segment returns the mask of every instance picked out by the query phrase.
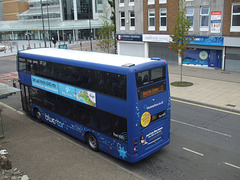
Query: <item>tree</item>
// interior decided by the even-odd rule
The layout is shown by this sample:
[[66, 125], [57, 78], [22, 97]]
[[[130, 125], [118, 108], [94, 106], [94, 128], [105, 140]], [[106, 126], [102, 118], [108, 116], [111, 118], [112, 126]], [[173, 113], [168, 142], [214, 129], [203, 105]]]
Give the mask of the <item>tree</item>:
[[115, 10], [115, 0], [108, 0], [108, 4], [110, 5], [111, 9], [111, 18], [109, 19], [111, 19], [114, 26], [114, 36], [115, 40], [114, 43], [115, 51], [115, 55], [117, 53], [116, 38], [116, 22], [115, 13], [116, 15]]
[[115, 44], [115, 35], [114, 33], [115, 27], [111, 20], [110, 19], [109, 12], [110, 12], [108, 7], [106, 4], [103, 9], [103, 16], [101, 17], [102, 21], [102, 25], [98, 32], [99, 38], [97, 38], [97, 45], [102, 51], [107, 52], [109, 53], [112, 46], [113, 47]]
[[192, 20], [186, 18], [186, 1], [184, 0], [180, 0], [178, 13], [176, 23], [173, 29], [173, 34], [169, 36], [172, 38], [172, 42], [169, 43], [169, 48], [177, 53], [180, 59], [181, 70], [180, 81], [181, 83], [182, 81], [182, 63], [183, 57], [187, 55], [187, 51], [190, 50], [195, 50], [190, 48], [189, 47], [190, 43], [193, 39], [194, 38], [189, 36], [190, 22]]

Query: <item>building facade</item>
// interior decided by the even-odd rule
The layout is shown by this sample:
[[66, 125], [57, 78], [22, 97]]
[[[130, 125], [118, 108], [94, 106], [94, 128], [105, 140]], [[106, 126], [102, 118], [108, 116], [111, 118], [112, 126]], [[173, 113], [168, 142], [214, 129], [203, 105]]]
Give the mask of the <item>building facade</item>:
[[143, 0], [115, 0], [116, 23], [116, 25], [117, 40], [118, 40], [117, 46], [118, 54], [145, 57], [147, 53], [148, 52], [145, 52], [147, 48], [145, 46], [144, 42], [142, 41], [142, 37], [144, 25], [143, 20]]
[[186, 15], [188, 19], [191, 19], [189, 34], [195, 38], [191, 43], [191, 47], [197, 50], [187, 52], [188, 56], [183, 59], [183, 64], [198, 65], [210, 67], [223, 68], [224, 43], [223, 30], [224, 25], [223, 21], [224, 13], [224, 0], [220, 0], [216, 1], [216, 0], [211, 1], [203, 0], [187, 0], [186, 3], [187, 14]]
[[[186, 18], [190, 20], [190, 26], [189, 35], [193, 36], [194, 40], [190, 43], [190, 47], [195, 48], [195, 51], [189, 51], [187, 56], [183, 58], [183, 64], [190, 65], [196, 65], [208, 67], [219, 68], [223, 70], [234, 71], [240, 72], [240, 53], [239, 49], [240, 45], [240, 0], [214, 0], [210, 1], [206, 0], [186, 0]], [[119, 26], [117, 26], [118, 44], [122, 45], [118, 51], [119, 54], [125, 54], [138, 56], [153, 57], [158, 57], [169, 60], [168, 62], [178, 64], [178, 57], [176, 53], [168, 49], [168, 45], [171, 40], [170, 35], [175, 24], [179, 5], [179, 0], [146, 0], [144, 1], [135, 1], [134, 5], [141, 7], [138, 3], [143, 3], [143, 16], [141, 12], [139, 17], [143, 17], [143, 21], [136, 21], [136, 25], [136, 26], [141, 27], [138, 23], [143, 23], [142, 35], [141, 32], [141, 28], [138, 32], [141, 39], [127, 38], [123, 38], [123, 36], [129, 37], [134, 35], [134, 34]], [[125, 15], [129, 9], [128, 2], [131, 0], [116, 0], [116, 6], [119, 7], [119, 13], [115, 16], [120, 24], [122, 19], [128, 20], [129, 17], [120, 17], [120, 3], [124, 3]], [[134, 50], [132, 52], [130, 44], [134, 43], [143, 44], [143, 50], [144, 54], [140, 53]], [[127, 50], [122, 46], [127, 43]], [[134, 15], [138, 18], [138, 13]]]
[[224, 27], [223, 33], [224, 37], [224, 58], [225, 60], [223, 66], [225, 70], [230, 71], [240, 72], [240, 0], [225, 0]]
[[[44, 38], [49, 39], [52, 37], [56, 37], [61, 40], [74, 40], [96, 38], [97, 34], [97, 30], [102, 27], [102, 20], [101, 18], [104, 12], [105, 11], [109, 11], [109, 17], [111, 11], [110, 7], [107, 2], [107, 0], [40, 0], [28, 0], [29, 9], [21, 13], [16, 12], [18, 20], [14, 21], [0, 21], [0, 40], [20, 40], [26, 39], [27, 36], [30, 36], [30, 39], [42, 39]], [[5, 8], [3, 5], [3, 9]]]
[[[177, 14], [176, 13], [178, 9], [178, 0], [140, 0], [136, 1], [132, 0], [116, 0], [116, 28], [118, 44], [118, 54], [146, 57], [159, 57], [173, 61], [177, 61], [177, 54], [169, 50], [168, 44], [171, 39], [169, 34], [171, 34], [175, 23]], [[131, 29], [131, 20], [131, 11], [134, 10], [135, 22], [135, 29]]]
[[4, 16], [3, 20], [7, 21], [18, 20], [18, 14], [23, 12], [27, 10], [28, 9], [28, 5], [27, 0], [21, 0], [23, 1], [17, 0], [2, 0], [3, 10], [3, 16]]

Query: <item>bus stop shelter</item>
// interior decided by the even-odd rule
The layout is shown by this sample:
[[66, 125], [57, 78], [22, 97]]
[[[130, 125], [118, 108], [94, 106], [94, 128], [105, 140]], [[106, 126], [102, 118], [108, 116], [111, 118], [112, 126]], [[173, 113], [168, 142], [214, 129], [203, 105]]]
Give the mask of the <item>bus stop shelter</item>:
[[[0, 100], [4, 98], [6, 98], [14, 93], [19, 92], [20, 90], [20, 89], [12, 87], [2, 83], [0, 83]], [[2, 120], [1, 111], [2, 111], [0, 108], [0, 138], [4, 137], [3, 125]]]

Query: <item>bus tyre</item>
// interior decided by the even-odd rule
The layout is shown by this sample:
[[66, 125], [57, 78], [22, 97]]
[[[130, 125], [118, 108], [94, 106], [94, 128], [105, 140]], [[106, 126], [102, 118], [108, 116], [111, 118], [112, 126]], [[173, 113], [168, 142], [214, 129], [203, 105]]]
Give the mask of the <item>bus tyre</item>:
[[37, 109], [35, 111], [35, 115], [36, 119], [40, 122], [42, 122], [41, 116], [41, 112]]
[[90, 149], [92, 149], [94, 151], [98, 151], [98, 143], [97, 139], [92, 133], [88, 133], [87, 135], [86, 133], [86, 141]]

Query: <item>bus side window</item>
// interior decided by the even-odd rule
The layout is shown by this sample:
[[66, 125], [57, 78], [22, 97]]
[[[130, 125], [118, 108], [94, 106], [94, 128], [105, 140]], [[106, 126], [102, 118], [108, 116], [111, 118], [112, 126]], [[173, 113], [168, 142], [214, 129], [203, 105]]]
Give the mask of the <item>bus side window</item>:
[[31, 74], [33, 75], [38, 74], [39, 69], [38, 66], [38, 61], [34, 60], [33, 59], [31, 66]]
[[26, 73], [27, 69], [27, 66], [26, 59], [22, 58], [19, 58], [19, 71], [22, 72]]
[[113, 131], [112, 126], [111, 118], [107, 113], [101, 112], [100, 111], [98, 115], [99, 119], [99, 128], [100, 132], [101, 132], [110, 136], [112, 135], [112, 129]]

